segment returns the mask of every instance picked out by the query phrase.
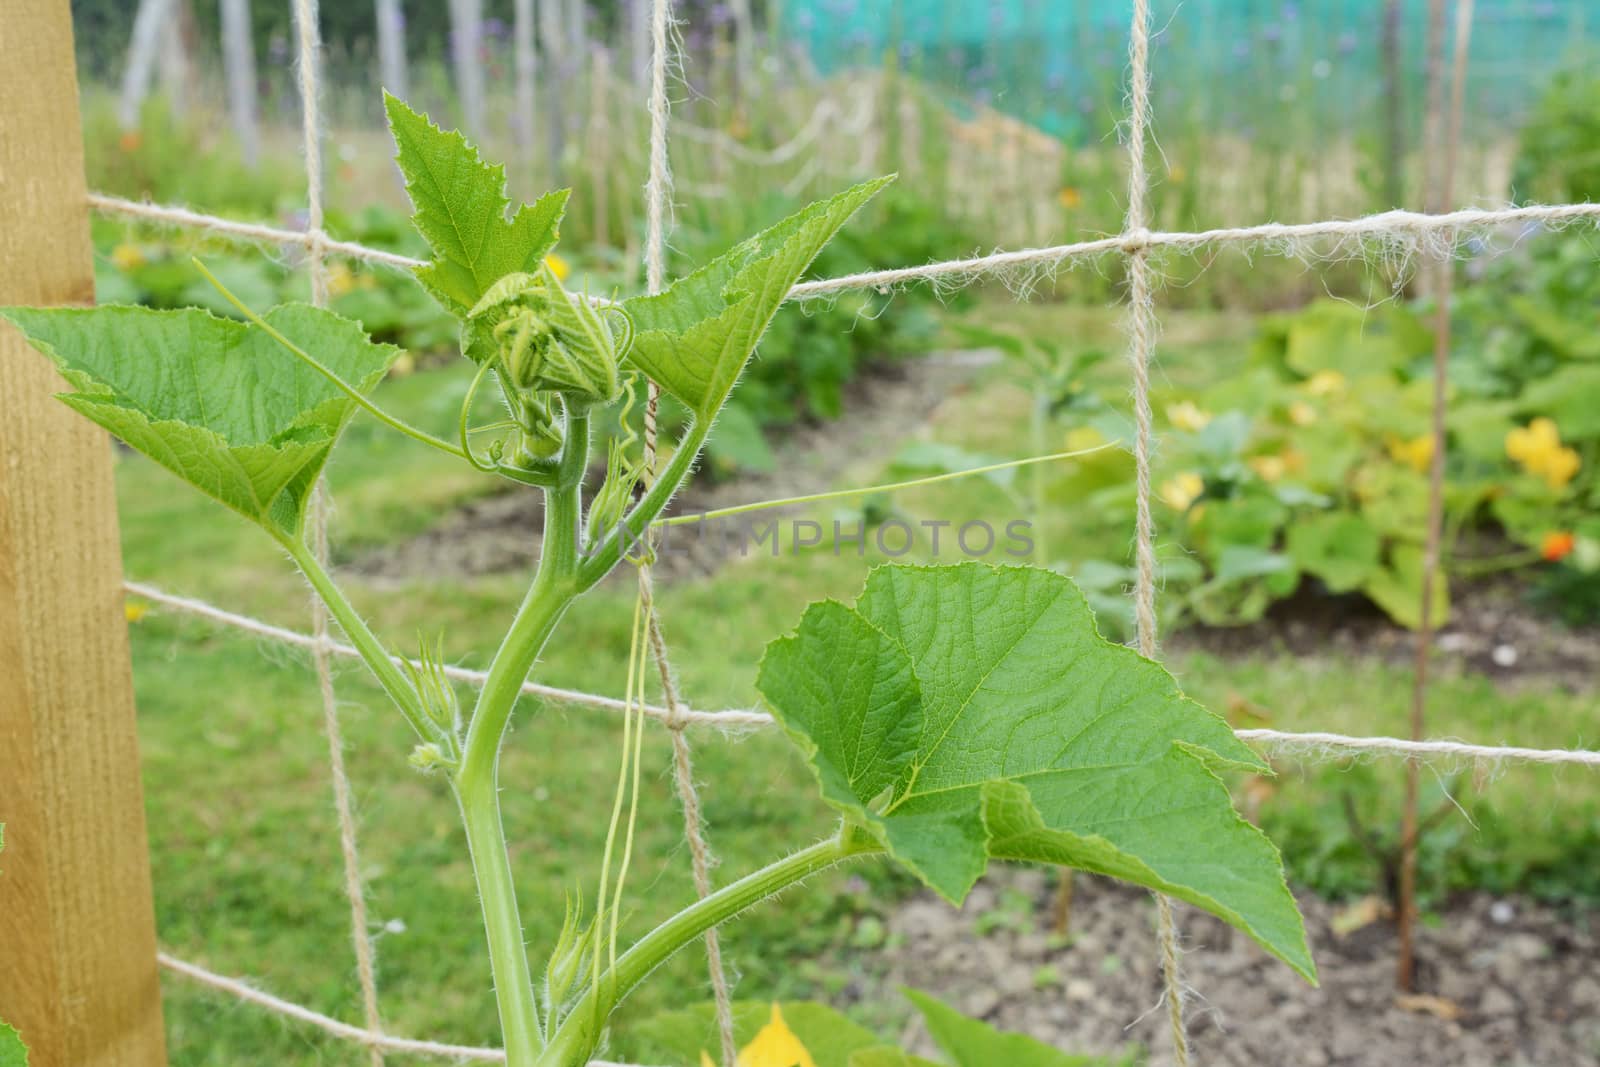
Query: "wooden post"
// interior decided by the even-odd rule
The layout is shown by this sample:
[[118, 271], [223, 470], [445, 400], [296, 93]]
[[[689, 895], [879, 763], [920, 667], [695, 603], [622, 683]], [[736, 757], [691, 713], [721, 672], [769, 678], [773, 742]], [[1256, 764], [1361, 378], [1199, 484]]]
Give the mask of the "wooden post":
[[[103, 432], [52, 398], [65, 386], [47, 361], [0, 324], [0, 820], [7, 824], [0, 873], [0, 1012], [32, 1046], [32, 1067], [161, 1067], [166, 1064], [143, 799], [141, 791], [110, 444]], [[0, 98], [7, 102], [0, 116], [0, 304], [89, 304], [94, 297], [69, 0], [0, 0]]]

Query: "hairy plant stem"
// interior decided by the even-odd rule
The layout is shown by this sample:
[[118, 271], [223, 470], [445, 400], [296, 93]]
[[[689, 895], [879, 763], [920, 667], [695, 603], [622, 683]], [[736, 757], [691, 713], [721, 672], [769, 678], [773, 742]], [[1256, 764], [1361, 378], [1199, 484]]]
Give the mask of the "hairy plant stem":
[[573, 580], [581, 512], [581, 484], [590, 446], [587, 413], [569, 413], [566, 438], [555, 485], [545, 490], [544, 538], [538, 570], [492, 663], [468, 724], [461, 764], [453, 781], [467, 836], [482, 907], [495, 991], [509, 1067], [531, 1067], [543, 1046], [543, 1030], [531, 975], [498, 798], [499, 755], [510, 717], [532, 665], [577, 593]]
[[677, 913], [639, 940], [593, 983], [560, 1024], [536, 1067], [583, 1067], [597, 1048], [607, 1019], [624, 998], [663, 962], [716, 926], [813, 875], [852, 858], [881, 853], [884, 848], [865, 831], [846, 824], [837, 835], [777, 861], [718, 890]]
[[307, 545], [300, 538], [274, 534], [280, 545], [286, 550], [345, 633], [386, 693], [400, 710], [419, 737], [426, 741], [438, 742], [442, 739], [439, 728], [428, 718], [420, 697], [389, 652], [372, 632]]

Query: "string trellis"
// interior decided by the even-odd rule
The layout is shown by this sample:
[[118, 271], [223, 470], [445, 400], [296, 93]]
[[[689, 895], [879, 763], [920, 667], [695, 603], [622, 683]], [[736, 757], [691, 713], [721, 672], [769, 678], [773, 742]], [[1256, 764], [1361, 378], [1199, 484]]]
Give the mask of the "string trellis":
[[[1448, 259], [1465, 238], [1508, 227], [1551, 228], [1577, 223], [1600, 223], [1600, 204], [1529, 205], [1433, 212], [1389, 211], [1352, 219], [1259, 225], [1194, 232], [1153, 232], [1147, 228], [1145, 150], [1150, 121], [1149, 0], [1135, 0], [1130, 36], [1128, 210], [1121, 235], [801, 282], [790, 289], [791, 300], [824, 298], [853, 289], [889, 290], [917, 282], [952, 288], [990, 277], [1028, 282], [1111, 255], [1127, 259], [1129, 283], [1129, 361], [1133, 379], [1137, 495], [1135, 604], [1140, 651], [1156, 653], [1150, 480], [1151, 426], [1148, 373], [1157, 333], [1154, 254], [1231, 247], [1324, 261], [1374, 252], [1394, 258]], [[163, 607], [313, 654], [324, 711], [365, 1023], [359, 1027], [288, 1002], [240, 981], [163, 953], [158, 962], [170, 972], [367, 1048], [376, 1067], [386, 1052], [503, 1063], [502, 1050], [396, 1037], [382, 1030], [356, 847], [355, 823], [343, 766], [330, 658], [360, 658], [356, 650], [330, 636], [326, 614], [314, 607], [312, 633], [294, 630], [130, 580], [126, 591]], [[421, 266], [422, 261], [330, 237], [323, 229], [316, 0], [294, 0], [309, 208], [305, 230], [293, 230], [99, 194], [88, 196], [91, 209], [159, 225], [200, 230], [235, 240], [303, 249], [315, 304], [326, 302], [325, 257], [340, 256], [402, 271]], [[1310, 759], [1369, 757], [1479, 765], [1515, 762], [1600, 768], [1600, 751], [1467, 743], [1463, 741], [1247, 729], [1234, 731], [1244, 741]], [[643, 705], [644, 714], [668, 727], [673, 738], [675, 775], [698, 891], [708, 893], [710, 856], [704, 840], [686, 733], [691, 726], [736, 731], [772, 727], [773, 717], [756, 709], [697, 710], [683, 702], [673, 682], [647, 564], [640, 569], [640, 595], [648, 611], [651, 651], [659, 667], [666, 706]], [[670, 0], [651, 0], [650, 171], [646, 188], [648, 281], [652, 292], [662, 286], [665, 231], [671, 185], [667, 162], [667, 74], [672, 27]], [[1176, 1062], [1187, 1065], [1176, 935], [1168, 902], [1158, 897], [1163, 968]], [[625, 714], [630, 707], [616, 698], [524, 681], [522, 693], [551, 702]], [[725, 1061], [734, 1057], [727, 988], [714, 930], [706, 942]], [[327, 498], [320, 490], [311, 517], [314, 548], [325, 558]], [[836, 110], [819, 107], [793, 144], [812, 140]], [[446, 675], [468, 685], [484, 685], [486, 673], [448, 665]], [[646, 434], [653, 454], [655, 436], [652, 418]]]

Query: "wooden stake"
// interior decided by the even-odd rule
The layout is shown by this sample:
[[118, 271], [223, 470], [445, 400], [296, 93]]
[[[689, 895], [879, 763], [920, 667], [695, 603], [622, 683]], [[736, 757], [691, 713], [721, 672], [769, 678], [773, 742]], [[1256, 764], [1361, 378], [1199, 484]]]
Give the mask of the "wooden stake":
[[[9, 327], [0, 326], [0, 819], [7, 824], [0, 866], [0, 1015], [19, 1029], [32, 1050], [32, 1067], [161, 1067], [166, 1063], [143, 801], [141, 792], [110, 446], [105, 434], [52, 398], [65, 387], [53, 368]], [[0, 0], [5, 49], [0, 78], [0, 303], [5, 304], [91, 304], [93, 280], [69, 0]]]

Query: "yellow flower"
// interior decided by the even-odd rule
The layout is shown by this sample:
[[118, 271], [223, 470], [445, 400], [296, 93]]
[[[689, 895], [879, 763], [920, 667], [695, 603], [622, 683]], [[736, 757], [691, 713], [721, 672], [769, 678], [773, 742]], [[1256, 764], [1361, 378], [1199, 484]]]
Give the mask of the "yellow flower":
[[1433, 438], [1430, 433], [1407, 440], [1396, 437], [1390, 437], [1387, 442], [1387, 450], [1392, 458], [1411, 467], [1420, 472], [1427, 471], [1432, 461], [1434, 446]]
[[327, 284], [329, 293], [336, 297], [347, 294], [356, 287], [356, 276], [348, 265], [342, 262], [336, 262], [328, 269]]
[[1185, 168], [1181, 165], [1174, 165], [1169, 168], [1168, 175], [1168, 180], [1174, 184], [1182, 184], [1186, 179], [1187, 173]]
[[1287, 462], [1283, 457], [1274, 455], [1253, 456], [1247, 461], [1250, 467], [1266, 482], [1274, 482], [1282, 478], [1287, 471]]
[[1058, 193], [1057, 199], [1061, 207], [1068, 210], [1076, 210], [1082, 206], [1083, 198], [1081, 191], [1075, 187], [1068, 186], [1061, 189]]
[[1084, 451], [1099, 446], [1105, 442], [1105, 438], [1098, 430], [1091, 426], [1080, 426], [1068, 431], [1065, 438], [1066, 451]]
[[1306, 468], [1306, 454], [1298, 450], [1290, 448], [1283, 451], [1281, 457], [1284, 463], [1286, 473], [1293, 474], [1301, 474]]
[[1178, 429], [1193, 432], [1203, 430], [1212, 420], [1212, 415], [1188, 400], [1167, 406], [1166, 413], [1171, 424]]
[[[815, 1061], [796, 1035], [788, 1028], [777, 1003], [773, 1003], [771, 1019], [737, 1055], [737, 1067], [816, 1067]], [[710, 1055], [702, 1049], [700, 1067], [717, 1067]]]
[[1205, 486], [1202, 478], [1197, 472], [1184, 472], [1169, 480], [1162, 485], [1159, 492], [1163, 501], [1176, 510], [1185, 511], [1203, 494]]
[[1527, 427], [1515, 428], [1507, 433], [1505, 445], [1508, 456], [1518, 463], [1525, 465], [1560, 445], [1559, 431], [1552, 419], [1544, 417], [1534, 418]]
[[1342, 392], [1346, 384], [1344, 376], [1336, 370], [1323, 370], [1315, 373], [1305, 382], [1303, 387], [1307, 393], [1313, 396], [1327, 396]]
[[565, 259], [554, 253], [545, 256], [545, 263], [559, 281], [564, 281], [571, 275], [571, 268]]
[[143, 251], [137, 244], [122, 243], [115, 246], [110, 255], [111, 262], [120, 270], [125, 272], [130, 271], [144, 265], [147, 261]]
[[1515, 428], [1508, 432], [1505, 444], [1507, 455], [1530, 474], [1543, 478], [1552, 489], [1560, 489], [1567, 485], [1581, 467], [1581, 460], [1575, 449], [1561, 445], [1558, 427], [1554, 421], [1546, 417], [1537, 417], [1526, 427]]
[[1295, 402], [1288, 407], [1288, 415], [1291, 422], [1298, 426], [1308, 426], [1316, 422], [1318, 417], [1316, 410], [1309, 404], [1302, 402]]
[[137, 623], [148, 614], [150, 607], [148, 603], [138, 600], [129, 599], [125, 601], [125, 618], [128, 623]]

